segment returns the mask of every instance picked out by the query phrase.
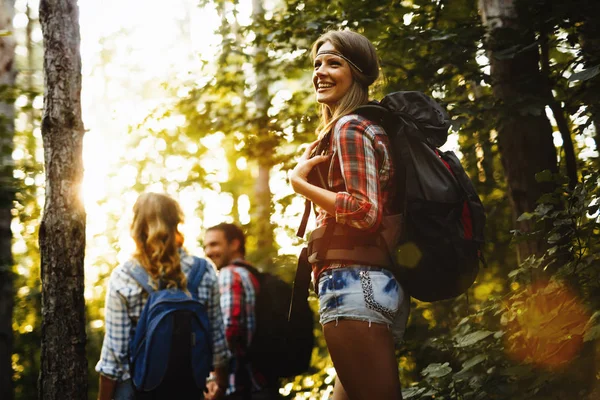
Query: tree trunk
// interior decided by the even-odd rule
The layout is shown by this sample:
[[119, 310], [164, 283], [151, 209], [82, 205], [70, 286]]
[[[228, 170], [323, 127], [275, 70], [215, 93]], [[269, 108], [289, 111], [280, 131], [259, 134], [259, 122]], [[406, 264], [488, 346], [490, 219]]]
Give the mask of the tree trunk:
[[[600, 28], [597, 23], [596, 19], [597, 17], [596, 13], [588, 13], [588, 17], [582, 22], [580, 29], [580, 40], [581, 50], [586, 68], [590, 68], [600, 64]], [[590, 108], [590, 114], [593, 122], [595, 134], [594, 139], [596, 147], [596, 151], [600, 153], [600, 101], [597, 94], [600, 89], [600, 84], [597, 77], [592, 81], [586, 82], [588, 92], [592, 94], [588, 105]], [[600, 166], [600, 154], [597, 158], [597, 165]]]
[[[535, 179], [535, 174], [544, 170], [557, 171], [557, 158], [552, 136], [552, 129], [544, 111], [545, 101], [544, 84], [539, 69], [539, 55], [537, 46], [532, 45], [534, 41], [533, 33], [526, 30], [524, 24], [520, 24], [513, 0], [480, 0], [479, 5], [483, 22], [488, 34], [486, 42], [491, 68], [491, 75], [494, 96], [498, 103], [498, 143], [502, 161], [507, 179], [514, 220], [524, 212], [530, 212], [535, 209], [537, 199], [544, 193], [553, 189], [553, 185], [549, 183], [539, 184]], [[539, 241], [527, 241], [518, 245], [518, 255], [520, 260], [543, 250], [543, 243]], [[521, 231], [529, 231], [531, 227], [528, 221], [515, 223]], [[499, 52], [513, 48], [520, 48], [516, 54], [509, 55]]]
[[44, 63], [45, 81], [44, 110], [42, 120], [46, 183], [45, 207], [39, 234], [41, 259], [42, 295], [42, 324], [41, 367], [39, 393], [39, 399], [87, 399], [87, 361], [85, 355], [84, 269], [85, 237], [85, 212], [80, 196], [81, 183], [83, 174], [82, 147], [84, 130], [81, 118], [81, 77], [80, 38], [77, 0], [40, 0], [40, 19], [44, 42]]
[[[13, 375], [12, 366], [13, 338], [12, 326], [14, 299], [13, 276], [12, 235], [11, 229], [12, 213], [15, 188], [13, 173], [14, 162], [12, 158], [14, 133], [14, 91], [15, 77], [14, 60], [16, 43], [13, 35], [0, 37], [0, 89], [0, 133], [0, 399], [12, 400], [14, 397], [12, 379]], [[0, 0], [0, 30], [7, 31], [12, 31], [12, 21], [14, 13], [14, 1], [8, 0]]]
[[574, 189], [578, 181], [577, 157], [576, 156], [570, 128], [570, 122], [559, 102], [556, 100], [552, 91], [550, 64], [550, 59], [548, 45], [548, 32], [541, 32], [540, 37], [540, 41], [541, 71], [546, 82], [547, 103], [553, 114], [563, 142], [563, 148], [567, 174], [570, 190]]
[[[486, 194], [489, 194], [496, 187], [495, 178], [494, 178], [494, 154], [493, 154], [492, 146], [493, 146], [493, 142], [491, 138], [491, 133], [488, 126], [486, 126], [482, 123], [483, 126], [477, 131], [477, 141], [482, 150], [483, 156], [478, 162], [480, 162], [480, 166], [477, 167], [483, 171], [483, 179], [480, 179], [480, 185], [483, 186]], [[479, 101], [484, 98], [483, 87], [476, 81], [471, 81], [472, 91], [475, 101]], [[481, 115], [477, 118], [483, 121], [485, 119], [485, 115]], [[481, 185], [481, 181], [484, 180], [484, 184]]]
[[[268, 110], [270, 102], [269, 98], [267, 65], [268, 57], [265, 47], [264, 38], [257, 31], [255, 42], [254, 69], [256, 76], [257, 85], [253, 100], [256, 105], [258, 140], [257, 145], [264, 149], [259, 153], [258, 162], [259, 173], [255, 188], [253, 219], [254, 230], [257, 238], [258, 264], [269, 270], [273, 265], [273, 258], [276, 254], [273, 227], [270, 221], [272, 196], [269, 184], [270, 172], [273, 165], [273, 154], [266, 149], [270, 141], [268, 127]], [[253, 0], [252, 17], [255, 24], [261, 27], [264, 17], [264, 9], [261, 0]]]

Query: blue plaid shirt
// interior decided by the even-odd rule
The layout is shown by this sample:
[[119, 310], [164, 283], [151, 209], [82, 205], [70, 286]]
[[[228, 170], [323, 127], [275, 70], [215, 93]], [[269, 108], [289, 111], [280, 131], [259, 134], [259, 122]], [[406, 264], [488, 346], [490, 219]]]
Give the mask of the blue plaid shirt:
[[[100, 359], [95, 368], [97, 372], [114, 380], [123, 381], [130, 378], [129, 370], [128, 349], [130, 338], [133, 334], [132, 325], [133, 320], [137, 321], [146, 302], [147, 295], [140, 285], [126, 272], [127, 263], [135, 263], [135, 260], [130, 260], [124, 265], [120, 265], [113, 270], [109, 280], [105, 303], [105, 334]], [[200, 283], [198, 291], [199, 300], [206, 305], [212, 331], [213, 347], [213, 363], [215, 368], [228, 365], [231, 355], [227, 346], [221, 308], [218, 281], [214, 267], [208, 268]], [[181, 264], [182, 270], [187, 276], [193, 263], [193, 257], [181, 252]]]

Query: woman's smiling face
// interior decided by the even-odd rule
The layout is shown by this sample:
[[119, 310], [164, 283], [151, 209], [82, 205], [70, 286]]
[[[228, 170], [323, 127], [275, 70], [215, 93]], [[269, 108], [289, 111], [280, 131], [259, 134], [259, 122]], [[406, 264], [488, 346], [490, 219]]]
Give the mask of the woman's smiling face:
[[330, 42], [325, 42], [319, 49], [314, 61], [313, 82], [317, 102], [328, 105], [331, 108], [335, 108], [336, 104], [341, 100], [351, 87], [353, 80], [351, 68], [349, 64], [342, 58], [331, 53], [323, 54], [325, 52], [338, 52]]

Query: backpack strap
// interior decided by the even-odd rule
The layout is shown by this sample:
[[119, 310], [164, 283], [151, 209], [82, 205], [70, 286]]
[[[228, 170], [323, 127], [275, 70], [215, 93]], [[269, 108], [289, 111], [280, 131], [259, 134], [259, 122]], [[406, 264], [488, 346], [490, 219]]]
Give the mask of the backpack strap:
[[306, 199], [305, 202], [305, 208], [300, 225], [297, 231], [296, 236], [301, 238], [305, 236], [304, 235], [306, 230], [308, 220], [310, 215], [312, 203], [310, 200]]
[[237, 260], [232, 261], [232, 265], [245, 268], [246, 269], [258, 279], [262, 273], [255, 267], [251, 264], [244, 260], [240, 259], [235, 259]]
[[155, 292], [155, 289], [151, 286], [150, 282], [151, 280], [150, 276], [144, 268], [140, 264], [136, 263], [131, 263], [130, 267], [126, 269], [127, 273], [149, 294]]
[[187, 288], [190, 293], [194, 299], [198, 300], [198, 289], [203, 278], [205, 273], [207, 272], [208, 264], [205, 259], [194, 256], [192, 256], [193, 262], [190, 272], [187, 279]]
[[[323, 177], [319, 166], [315, 166], [309, 174], [308, 178], [309, 182], [318, 186], [328, 189], [327, 183], [327, 179]], [[297, 237], [303, 238], [305, 233], [312, 206], [312, 202], [306, 198], [305, 203], [305, 208], [300, 225], [296, 234]], [[317, 155], [324, 154], [329, 149], [331, 138], [331, 132], [327, 132], [321, 139], [319, 143], [311, 155], [311, 158]]]

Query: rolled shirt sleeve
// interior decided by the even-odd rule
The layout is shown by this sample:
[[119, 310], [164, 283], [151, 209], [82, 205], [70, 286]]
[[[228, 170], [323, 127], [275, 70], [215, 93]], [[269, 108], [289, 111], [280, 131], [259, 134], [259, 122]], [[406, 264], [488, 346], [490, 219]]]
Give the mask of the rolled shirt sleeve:
[[[122, 381], [130, 378], [128, 352], [129, 340], [132, 330], [132, 322], [128, 312], [130, 308], [141, 308], [141, 304], [135, 304], [135, 298], [139, 299], [137, 303], [141, 303], [142, 295], [142, 289], [135, 284], [132, 279], [128, 277], [120, 265], [111, 275], [105, 300], [105, 334], [101, 352], [101, 356], [95, 368], [97, 372], [114, 380]], [[133, 304], [127, 304], [134, 298]]]
[[[387, 137], [380, 127], [356, 116], [346, 116], [339, 121], [334, 132], [333, 145], [334, 158], [337, 162], [333, 164], [331, 168], [339, 168], [338, 174], [330, 172], [330, 177], [341, 176], [345, 190], [336, 192], [335, 215], [336, 222], [360, 229], [367, 230], [374, 230], [378, 228], [383, 216], [383, 194], [380, 185], [389, 181], [390, 164], [381, 161], [389, 160]], [[335, 187], [336, 182], [330, 182], [331, 186]]]

